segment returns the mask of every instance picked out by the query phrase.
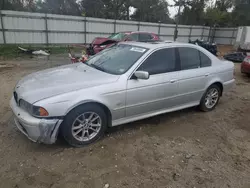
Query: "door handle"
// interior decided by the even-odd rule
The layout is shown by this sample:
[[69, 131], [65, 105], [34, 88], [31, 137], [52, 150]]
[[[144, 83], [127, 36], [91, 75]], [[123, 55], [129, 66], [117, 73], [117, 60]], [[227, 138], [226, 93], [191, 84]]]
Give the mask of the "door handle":
[[170, 80], [170, 83], [174, 83], [178, 81], [175, 79], [172, 80]]
[[206, 72], [205, 77], [207, 77], [211, 74], [209, 73], [207, 73]]

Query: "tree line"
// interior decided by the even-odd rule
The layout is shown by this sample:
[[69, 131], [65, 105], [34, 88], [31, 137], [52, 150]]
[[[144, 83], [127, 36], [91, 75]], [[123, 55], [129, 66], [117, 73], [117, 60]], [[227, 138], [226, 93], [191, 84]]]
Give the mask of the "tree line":
[[[164, 23], [170, 23], [174, 24], [178, 18], [180, 24], [191, 25], [198, 25], [230, 27], [250, 25], [250, 0], [215, 0], [215, 4], [213, 0], [174, 0], [175, 4], [171, 5], [165, 0], [1, 0], [0, 5], [0, 9], [5, 10], [12, 10], [58, 14], [101, 18], [121, 20], [129, 20]], [[179, 16], [177, 15], [171, 18], [169, 12], [169, 7], [171, 6], [180, 7], [181, 11]]]

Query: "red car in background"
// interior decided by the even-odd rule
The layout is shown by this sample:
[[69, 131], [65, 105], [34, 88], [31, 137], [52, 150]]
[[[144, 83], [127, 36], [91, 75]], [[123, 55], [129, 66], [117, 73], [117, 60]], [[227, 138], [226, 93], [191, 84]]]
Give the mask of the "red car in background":
[[250, 77], [250, 56], [247, 56], [244, 60], [241, 65], [241, 72], [244, 73], [248, 74]]
[[147, 32], [120, 32], [115, 34], [114, 34], [107, 38], [99, 37], [95, 38], [88, 48], [87, 47], [87, 51], [88, 55], [93, 55], [105, 49], [106, 48], [111, 46], [119, 42], [124, 41], [137, 41], [142, 42], [155, 41], [159, 41], [160, 39], [158, 35], [153, 33]]

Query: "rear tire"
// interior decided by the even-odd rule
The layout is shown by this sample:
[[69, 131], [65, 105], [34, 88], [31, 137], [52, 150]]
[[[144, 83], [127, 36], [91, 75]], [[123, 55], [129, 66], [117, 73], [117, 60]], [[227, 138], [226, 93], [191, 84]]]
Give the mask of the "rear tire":
[[199, 106], [200, 110], [206, 112], [214, 110], [214, 109], [217, 105], [220, 99], [222, 93], [221, 89], [218, 85], [214, 84], [210, 86], [205, 93], [202, 98]]
[[90, 144], [97, 141], [98, 140], [103, 136], [107, 128], [107, 117], [104, 110], [98, 105], [96, 104], [87, 104], [78, 107], [72, 110], [65, 118], [63, 122], [61, 127], [61, 131], [62, 135], [68, 144], [75, 147], [82, 147]]

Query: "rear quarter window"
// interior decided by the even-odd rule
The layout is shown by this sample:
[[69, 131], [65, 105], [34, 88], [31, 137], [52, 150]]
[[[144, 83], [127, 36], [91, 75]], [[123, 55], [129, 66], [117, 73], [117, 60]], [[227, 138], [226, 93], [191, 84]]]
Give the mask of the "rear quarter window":
[[200, 53], [201, 67], [210, 67], [212, 64], [212, 62], [210, 58], [202, 52], [200, 50], [199, 54]]

